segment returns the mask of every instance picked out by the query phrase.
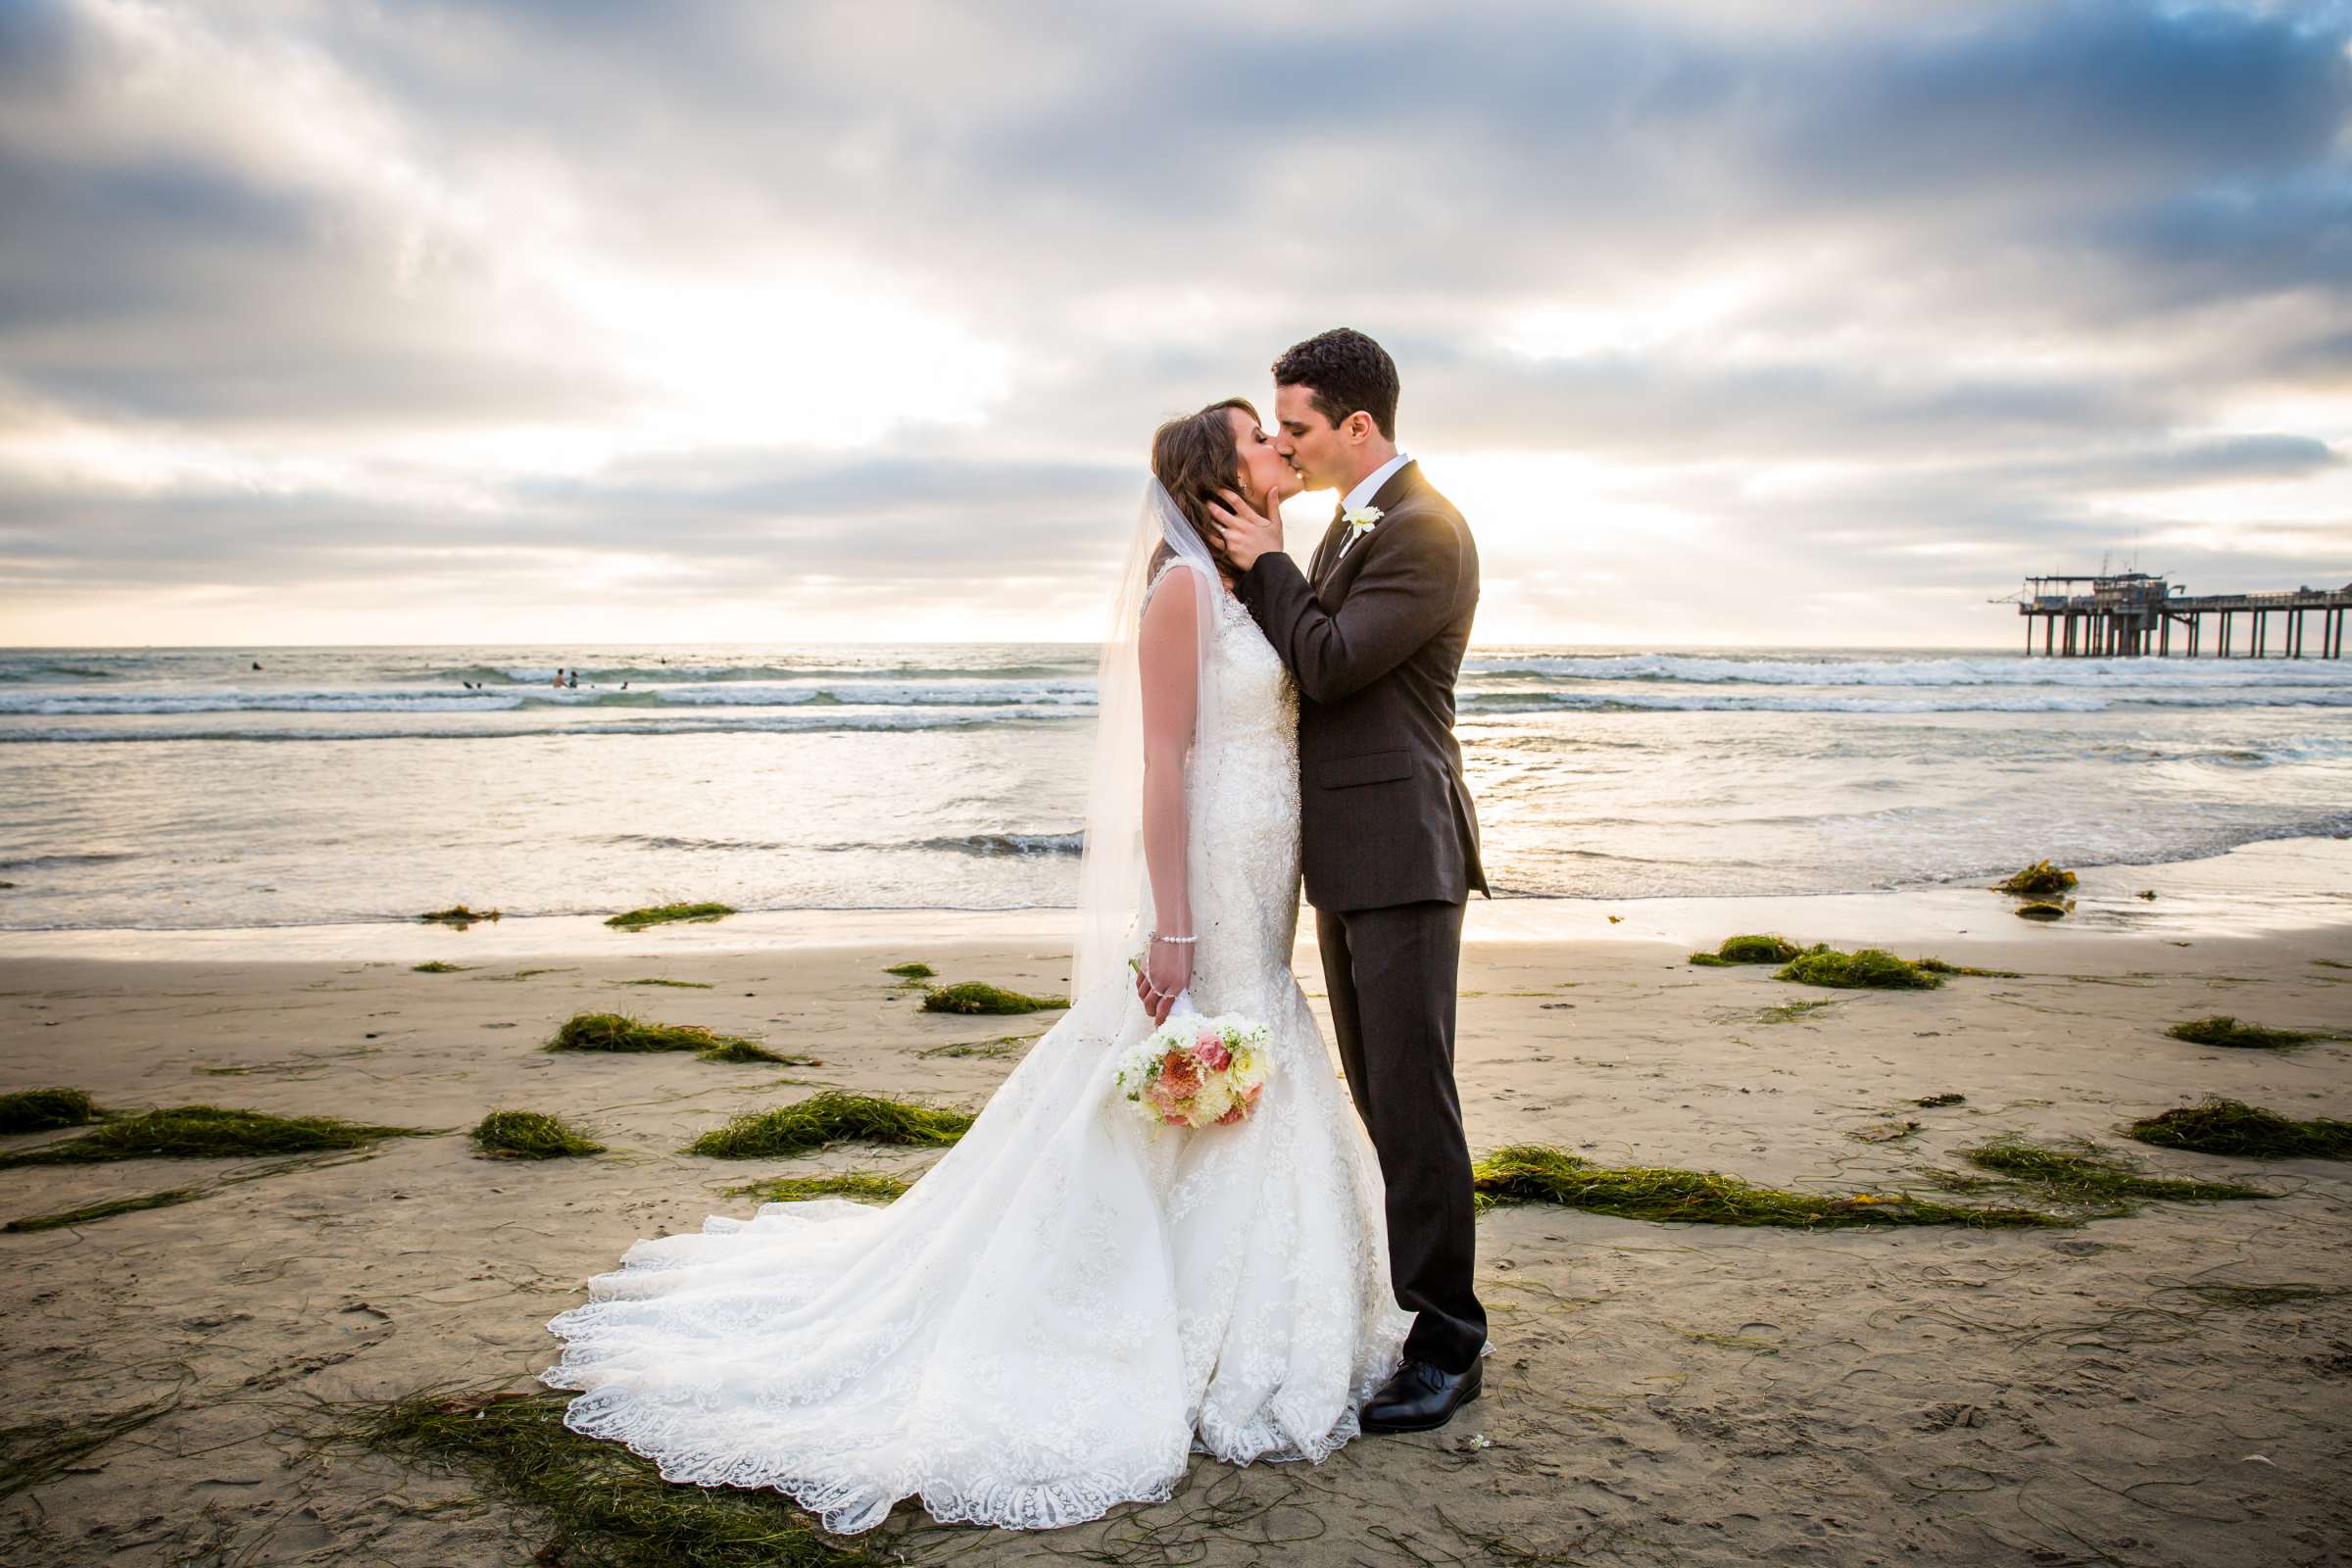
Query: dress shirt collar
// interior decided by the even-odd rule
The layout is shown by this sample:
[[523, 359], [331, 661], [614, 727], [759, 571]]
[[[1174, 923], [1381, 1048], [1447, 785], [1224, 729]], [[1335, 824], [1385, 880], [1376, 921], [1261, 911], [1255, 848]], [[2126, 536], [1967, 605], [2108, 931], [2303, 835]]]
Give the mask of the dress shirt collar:
[[1400, 449], [1393, 458], [1369, 474], [1348, 493], [1341, 504], [1343, 511], [1349, 511], [1370, 505], [1381, 488], [1396, 472], [1412, 460], [1408, 453]]

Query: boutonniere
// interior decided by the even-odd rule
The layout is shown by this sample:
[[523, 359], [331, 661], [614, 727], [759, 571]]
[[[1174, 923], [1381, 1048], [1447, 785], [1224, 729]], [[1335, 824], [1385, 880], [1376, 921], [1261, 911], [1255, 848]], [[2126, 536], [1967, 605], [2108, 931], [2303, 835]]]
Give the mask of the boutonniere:
[[1384, 514], [1383, 509], [1367, 506], [1348, 510], [1343, 513], [1342, 519], [1348, 527], [1351, 540], [1359, 538], [1371, 531]]

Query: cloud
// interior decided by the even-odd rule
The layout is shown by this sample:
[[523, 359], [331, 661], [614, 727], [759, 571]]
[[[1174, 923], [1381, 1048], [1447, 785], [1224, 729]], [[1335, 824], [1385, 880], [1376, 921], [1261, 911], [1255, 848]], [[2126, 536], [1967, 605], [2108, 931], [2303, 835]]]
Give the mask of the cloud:
[[[1396, 3], [1277, 15], [1220, 0], [1176, 9], [922, 3], [328, 7], [252, 0], [189, 9], [53, 0], [0, 9], [0, 605], [201, 588], [240, 604], [358, 596], [368, 581], [562, 607], [578, 583], [643, 574], [647, 604], [740, 591], [859, 599], [923, 627], [984, 581], [1020, 582], [1028, 603], [1084, 604], [1126, 518], [1154, 422], [1231, 391], [1258, 396], [1281, 345], [1342, 320], [1376, 332], [1403, 365], [1407, 443], [1482, 494], [1490, 574], [1557, 583], [1595, 539], [1621, 507], [1716, 540], [1766, 530], [1785, 547], [1836, 554], [1841, 583], [1952, 584], [1945, 634], [1978, 637], [1957, 587], [2060, 546], [2084, 560], [2173, 510], [2219, 571], [2352, 559], [2352, 528], [2310, 523], [2343, 483], [2352, 334], [2352, 17], [2338, 8], [2014, 1], [1862, 9], [1814, 3], [1493, 4], [1469, 19]], [[1554, 476], [1530, 493], [1495, 479], [1533, 462]], [[1610, 569], [1677, 571], [1664, 544]], [[997, 623], [1016, 635], [1036, 616], [1006, 596]]]

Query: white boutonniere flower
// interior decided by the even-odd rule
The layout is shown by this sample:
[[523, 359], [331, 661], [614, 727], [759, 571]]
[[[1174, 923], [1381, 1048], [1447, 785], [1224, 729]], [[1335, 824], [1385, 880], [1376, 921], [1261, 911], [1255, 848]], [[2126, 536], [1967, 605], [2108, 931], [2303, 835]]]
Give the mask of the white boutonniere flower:
[[1350, 540], [1359, 539], [1372, 530], [1384, 514], [1383, 509], [1367, 506], [1346, 510], [1343, 514], [1343, 520], [1350, 530]]

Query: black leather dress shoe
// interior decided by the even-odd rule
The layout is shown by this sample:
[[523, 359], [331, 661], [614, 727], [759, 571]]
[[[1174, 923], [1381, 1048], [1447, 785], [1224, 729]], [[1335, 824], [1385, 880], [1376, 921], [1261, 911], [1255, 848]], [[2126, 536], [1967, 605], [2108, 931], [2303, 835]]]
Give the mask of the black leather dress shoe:
[[1479, 1396], [1482, 1386], [1481, 1365], [1476, 1362], [1464, 1373], [1448, 1373], [1425, 1362], [1409, 1359], [1362, 1407], [1359, 1424], [1365, 1433], [1397, 1433], [1430, 1430], [1446, 1425], [1462, 1405]]

